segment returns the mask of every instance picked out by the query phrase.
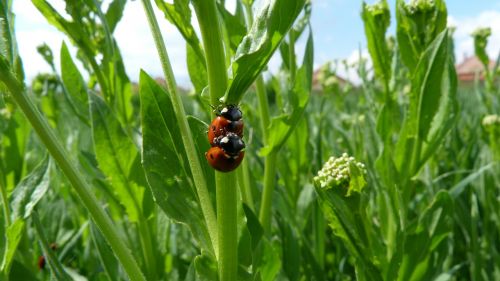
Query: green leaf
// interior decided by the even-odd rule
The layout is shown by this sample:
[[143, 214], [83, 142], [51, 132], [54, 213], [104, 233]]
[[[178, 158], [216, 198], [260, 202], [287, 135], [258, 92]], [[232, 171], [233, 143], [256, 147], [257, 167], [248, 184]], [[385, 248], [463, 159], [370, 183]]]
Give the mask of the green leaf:
[[431, 124], [440, 105], [443, 97], [445, 98], [450, 94], [456, 93], [456, 77], [454, 81], [448, 76], [450, 56], [448, 53], [448, 34], [446, 30], [438, 36], [429, 48], [424, 54], [418, 65], [418, 69], [412, 83], [416, 88], [418, 100], [417, 122], [418, 126], [418, 137], [425, 138], [430, 130]]
[[149, 76], [145, 72], [141, 72], [140, 80], [141, 113], [143, 138], [142, 151], [142, 161], [148, 183], [156, 202], [165, 213], [176, 222], [187, 224], [194, 236], [201, 244], [204, 249], [211, 251], [211, 242], [201, 209], [193, 186], [190, 185], [185, 167], [185, 161], [181, 152], [183, 148], [178, 125], [175, 118], [172, 104], [167, 93]]
[[191, 47], [196, 55], [200, 63], [206, 68], [205, 63], [205, 59], [203, 51], [198, 37], [191, 23], [191, 11], [189, 7], [189, 0], [177, 0], [172, 4], [168, 3], [163, 0], [155, 0], [157, 7], [163, 12], [166, 19], [171, 23], [176, 26], [179, 31], [186, 41]]
[[66, 20], [62, 15], [58, 13], [56, 9], [45, 0], [32, 0], [32, 2], [37, 9], [39, 10], [48, 22], [62, 32], [69, 36], [74, 42], [79, 44], [79, 46], [84, 46], [88, 48], [92, 45], [89, 37], [88, 39], [87, 33], [83, 31], [83, 27], [78, 22]]
[[65, 43], [63, 42], [60, 53], [61, 59], [61, 75], [62, 81], [66, 90], [70, 95], [70, 101], [77, 110], [81, 116], [88, 116], [88, 103], [87, 88], [85, 82], [73, 60]]
[[14, 65], [14, 59], [18, 56], [17, 51], [17, 45], [16, 38], [14, 32], [14, 15], [12, 12], [12, 1], [1, 1], [0, 4], [0, 55], [6, 58], [8, 62], [12, 65]]
[[221, 14], [220, 20], [221, 19], [226, 30], [229, 41], [230, 48], [233, 53], [235, 52], [243, 38], [246, 35], [247, 31], [244, 21], [242, 22], [238, 15], [234, 15], [227, 11], [225, 7], [219, 2], [217, 6], [220, 16]]
[[429, 1], [412, 1], [408, 4], [403, 0], [397, 0], [396, 7], [397, 31], [397, 39], [403, 62], [408, 68], [412, 74], [417, 70], [417, 65], [422, 54], [436, 37], [446, 28], [447, 20], [447, 13], [446, 6], [443, 0]]
[[281, 262], [278, 253], [277, 249], [275, 249], [276, 245], [274, 245], [266, 239], [262, 239], [256, 251], [254, 264], [255, 268], [255, 272], [261, 276], [260, 280], [276, 280], [276, 277], [280, 270], [281, 266]]
[[224, 97], [222, 98], [225, 103], [233, 103], [237, 104], [241, 99], [246, 91], [264, 69], [277, 48], [300, 13], [305, 3], [305, 0], [290, 0], [288, 1], [268, 0], [260, 9], [255, 18], [252, 26], [249, 32], [242, 40], [232, 61], [229, 71], [230, 75], [229, 80], [229, 87]]
[[109, 6], [108, 10], [106, 12], [105, 17], [109, 28], [111, 33], [114, 31], [118, 23], [121, 19], [123, 15], [123, 11], [127, 1], [125, 0], [114, 0]]
[[247, 221], [247, 226], [252, 238], [252, 249], [256, 249], [264, 233], [264, 231], [256, 215], [247, 205], [243, 204], [243, 210], [244, 210]]
[[124, 131], [119, 122], [111, 110], [101, 98], [94, 94], [89, 95], [90, 103], [90, 108], [92, 124], [92, 135], [96, 157], [99, 167], [107, 177], [113, 187], [114, 192], [120, 202], [126, 210], [131, 222], [136, 222], [141, 215], [140, 202], [142, 202], [144, 189], [129, 180], [129, 176], [133, 162], [138, 152], [136, 147], [128, 135]]
[[386, 0], [382, 0], [372, 5], [362, 4], [362, 17], [364, 24], [365, 33], [367, 40], [368, 50], [371, 56], [374, 67], [376, 77], [388, 85], [390, 80], [391, 61], [390, 54], [385, 38], [386, 32], [390, 24], [390, 11]]
[[25, 219], [29, 217], [37, 203], [42, 199], [49, 187], [50, 179], [49, 159], [47, 156], [33, 171], [16, 186], [11, 196], [11, 203], [13, 212], [12, 215], [14, 219], [21, 218]]
[[195, 89], [196, 93], [201, 94], [203, 90], [208, 84], [208, 78], [206, 68], [204, 61], [200, 60], [199, 56], [198, 56], [193, 48], [190, 44], [186, 43], [186, 51], [187, 67], [189, 75]]
[[[210, 145], [207, 139], [208, 124], [193, 116], [187, 116], [189, 126], [191, 130], [193, 137], [195, 141], [195, 145], [199, 159], [200, 163], [202, 167], [207, 186], [211, 194], [215, 195], [215, 173], [214, 169], [209, 165], [204, 156], [204, 153], [208, 151], [210, 147]], [[215, 202], [215, 196], [212, 198]]]
[[313, 51], [313, 44], [312, 33], [310, 33], [308, 38], [302, 67], [298, 70], [294, 86], [292, 90], [292, 101], [291, 101], [293, 110], [290, 114], [282, 115], [272, 119], [269, 130], [269, 134], [268, 145], [261, 149], [260, 154], [264, 156], [281, 148], [298, 124], [302, 116], [309, 99], [309, 95], [311, 91], [312, 83]]
[[4, 253], [2, 265], [0, 267], [0, 271], [4, 272], [8, 272], [12, 263], [14, 255], [17, 249], [19, 243], [22, 237], [22, 233], [24, 229], [25, 223], [22, 218], [18, 217], [6, 230], [6, 238], [7, 242]]
[[493, 162], [489, 164], [484, 166], [480, 168], [476, 171], [472, 173], [453, 186], [449, 191], [450, 195], [455, 199], [457, 199], [462, 193], [466, 188], [468, 186], [474, 182], [482, 175], [487, 171], [491, 169], [495, 166]]
[[55, 69], [53, 54], [51, 49], [46, 43], [42, 43], [44, 44], [37, 46], [37, 51], [52, 68]]
[[300, 249], [299, 242], [300, 238], [290, 225], [289, 221], [282, 219], [279, 220], [279, 226], [281, 234], [282, 246], [283, 251], [282, 258], [283, 269], [285, 273], [289, 280], [299, 280], [301, 261]]
[[119, 269], [118, 262], [111, 249], [107, 243], [102, 235], [92, 221], [90, 224], [90, 234], [95, 247], [97, 249], [97, 253], [99, 257], [100, 263], [104, 269], [109, 280], [119, 280]]
[[355, 193], [348, 197], [344, 196], [344, 190], [337, 188], [325, 190], [317, 187], [316, 190], [320, 199], [320, 204], [326, 219], [333, 231], [334, 235], [340, 238], [349, 252], [356, 260], [355, 265], [356, 269], [364, 275], [366, 275], [367, 280], [382, 280], [381, 271], [375, 266], [373, 254], [369, 248], [370, 244], [367, 240], [366, 234], [367, 230], [363, 222], [364, 218], [359, 210], [364, 208], [360, 206], [360, 200], [361, 196], [359, 193]]
[[433, 201], [421, 215], [420, 215], [417, 226], [414, 230], [406, 239], [407, 242], [403, 250], [403, 258], [399, 268], [398, 280], [428, 280], [430, 276], [425, 276], [432, 272], [429, 272], [430, 262], [430, 257], [440, 255], [445, 256], [449, 254], [446, 249], [442, 252], [435, 250], [452, 231], [452, 227], [453, 201], [447, 191], [441, 190], [435, 197]]
[[452, 54], [449, 53], [449, 39], [448, 32], [446, 29], [436, 38], [421, 57], [412, 80], [412, 89], [409, 107], [396, 149], [396, 163], [400, 171], [411, 178], [419, 169], [438, 147], [456, 120], [457, 114], [457, 104], [456, 100], [457, 84], [456, 73], [451, 60]]
[[217, 265], [216, 261], [215, 261], [209, 256], [205, 254], [204, 254], [197, 256], [194, 260], [194, 265], [196, 272], [196, 280], [203, 281], [209, 281], [218, 280]]

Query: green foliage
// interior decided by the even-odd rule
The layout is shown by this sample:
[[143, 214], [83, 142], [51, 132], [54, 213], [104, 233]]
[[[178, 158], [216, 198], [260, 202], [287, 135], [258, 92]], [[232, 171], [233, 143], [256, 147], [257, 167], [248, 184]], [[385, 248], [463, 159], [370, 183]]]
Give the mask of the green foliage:
[[491, 35], [491, 28], [478, 28], [471, 34], [474, 39], [474, 47], [476, 56], [478, 57], [484, 66], [487, 72], [488, 70], [489, 72], [489, 57], [486, 52], [486, 48], [488, 41], [488, 39]]
[[142, 71], [140, 83], [141, 107], [143, 135], [142, 160], [147, 179], [152, 192], [158, 205], [175, 221], [187, 224], [196, 238], [205, 250], [210, 252], [212, 249], [206, 226], [199, 206], [194, 188], [190, 184], [186, 177], [189, 172], [184, 166], [187, 161], [182, 153], [183, 149], [179, 129], [173, 113], [172, 105], [166, 92], [150, 77]]
[[385, 39], [387, 30], [390, 24], [390, 13], [387, 1], [381, 1], [373, 5], [368, 5], [363, 2], [362, 11], [362, 16], [365, 26], [365, 32], [368, 45], [368, 49], [373, 60], [374, 68], [377, 78], [384, 82], [388, 85], [390, 78], [391, 61], [389, 49]]
[[408, 68], [411, 74], [415, 72], [421, 56], [437, 35], [443, 31], [446, 27], [447, 17], [447, 10], [444, 0], [431, 1], [433, 0], [416, 0], [408, 3], [404, 0], [397, 0], [396, 16], [397, 22], [397, 40], [400, 48], [402, 60]]
[[[0, 2], [0, 257], [0, 280], [218, 280], [222, 281], [315, 280], [499, 280], [499, 246], [500, 126], [497, 71], [490, 67], [486, 49], [491, 30], [484, 28], [473, 33], [477, 56], [487, 68], [476, 84], [464, 86], [458, 81], [454, 66], [452, 30], [446, 28], [447, 12], [444, 0], [396, 0], [396, 36], [389, 35], [390, 11], [386, 0], [360, 6], [372, 65], [360, 57], [360, 62], [332, 61], [314, 72], [313, 33], [310, 21], [315, 1], [237, 0], [235, 12], [229, 11], [223, 1], [154, 1], [164, 17], [183, 35], [192, 92], [178, 90], [165, 47], [149, 0], [142, 0], [166, 76], [166, 89], [142, 70], [137, 88], [128, 79], [120, 49], [113, 36], [123, 14], [127, 1], [64, 1], [64, 10], [57, 10], [50, 0], [31, 0], [48, 22], [66, 35], [66, 42], [77, 48], [76, 57], [63, 41], [59, 53], [42, 44], [37, 50], [50, 67], [51, 72], [38, 74], [29, 85], [24, 85], [23, 67], [30, 68], [30, 61], [22, 65], [17, 50], [11, 1]], [[245, 160], [233, 174], [216, 173], [203, 157], [210, 147], [206, 132], [214, 113], [210, 105], [224, 94], [222, 102], [240, 104], [244, 122]], [[277, 72], [264, 72], [272, 55], [282, 60]], [[363, 82], [357, 86], [338, 74], [357, 72]], [[37, 261], [42, 255], [47, 263], [45, 269], [37, 269]], [[343, 155], [338, 163], [331, 155]], [[194, 26], [195, 11], [199, 26]]]
[[227, 92], [223, 99], [225, 103], [233, 104], [239, 102], [245, 92], [265, 68], [272, 55], [277, 48], [303, 7], [305, 2], [304, 0], [297, 0], [284, 2], [272, 0], [265, 4], [265, 6], [260, 8], [260, 12], [256, 16], [252, 26], [247, 34], [240, 43], [230, 66], [230, 80]]

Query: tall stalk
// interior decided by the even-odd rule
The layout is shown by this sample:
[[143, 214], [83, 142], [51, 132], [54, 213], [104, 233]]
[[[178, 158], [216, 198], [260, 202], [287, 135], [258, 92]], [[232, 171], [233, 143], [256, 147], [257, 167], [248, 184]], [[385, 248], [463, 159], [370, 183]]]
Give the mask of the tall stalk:
[[5, 230], [11, 224], [10, 219], [10, 212], [8, 198], [7, 190], [5, 185], [3, 182], [3, 174], [0, 174], [0, 195], [2, 202], [4, 216], [5, 226]]
[[[226, 173], [215, 172], [216, 184], [218, 234], [219, 252], [218, 260], [219, 280], [224, 281], [232, 281], [237, 280], [238, 257], [237, 246], [237, 180], [236, 171]], [[206, 56], [207, 69], [211, 103], [215, 105], [219, 104], [219, 100], [225, 93], [227, 86], [227, 76], [224, 49], [219, 20], [215, 0], [200, 0], [194, 2], [194, 5], [199, 24]]]
[[102, 207], [98, 204], [98, 200], [92, 192], [90, 187], [77, 167], [56, 136], [55, 132], [50, 126], [45, 118], [41, 114], [25, 92], [24, 85], [15, 78], [7, 63], [2, 59], [0, 62], [0, 81], [4, 83], [14, 100], [25, 115], [55, 161], [66, 176], [94, 221], [101, 231], [106, 240], [109, 244], [131, 280], [145, 280], [144, 276], [128, 248], [111, 220]]
[[204, 177], [202, 168], [196, 150], [192, 134], [189, 128], [181, 97], [178, 91], [170, 61], [168, 55], [159, 26], [151, 4], [149, 0], [142, 0], [143, 5], [150, 27], [156, 46], [164, 74], [167, 86], [181, 134], [195, 185], [202, 210], [214, 251], [215, 255], [218, 255], [217, 224], [216, 216], [211, 203], [206, 181]]
[[[266, 157], [264, 165], [265, 166], [264, 175], [264, 179], [263, 190], [261, 200], [261, 206], [259, 212], [259, 220], [261, 224], [266, 232], [270, 230], [271, 223], [272, 203], [272, 194], [274, 191], [276, 167], [277, 152], [273, 151]], [[268, 131], [271, 121], [269, 106], [263, 76], [259, 75], [256, 80], [256, 92], [258, 100], [260, 117], [261, 129], [263, 133], [264, 145], [268, 144]], [[248, 29], [250, 29], [253, 23], [253, 12], [250, 4], [245, 4], [246, 17], [247, 21]]]

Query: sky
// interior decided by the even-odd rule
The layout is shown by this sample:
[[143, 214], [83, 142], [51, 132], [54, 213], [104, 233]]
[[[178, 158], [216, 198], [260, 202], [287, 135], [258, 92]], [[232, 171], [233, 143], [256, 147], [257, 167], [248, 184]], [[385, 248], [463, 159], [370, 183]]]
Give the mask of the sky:
[[[363, 56], [367, 55], [363, 24], [360, 15], [362, 0], [312, 0], [313, 6], [311, 22], [314, 36], [315, 56], [315, 68], [329, 61], [346, 59], [352, 63], [359, 58], [360, 51]], [[496, 59], [500, 51], [500, 0], [447, 0], [448, 24], [457, 28], [454, 35], [457, 60], [461, 61], [465, 55], [474, 55], [473, 41], [470, 35], [477, 27], [492, 27], [492, 33], [487, 51], [492, 59]], [[138, 81], [139, 73], [142, 68], [152, 76], [162, 76], [162, 72], [153, 40], [149, 30], [142, 6], [139, 0], [127, 2], [122, 21], [118, 25], [114, 34], [123, 56], [128, 75], [132, 81]], [[28, 80], [32, 79], [37, 73], [51, 71], [36, 50], [36, 46], [46, 43], [53, 49], [56, 65], [59, 65], [59, 50], [64, 39], [69, 46], [69, 40], [61, 33], [49, 24], [33, 5], [30, 0], [15, 0], [13, 9], [16, 16], [16, 32], [20, 54], [23, 60], [25, 72]], [[179, 85], [189, 88], [190, 84], [186, 66], [185, 43], [177, 30], [165, 20], [161, 12], [156, 11], [175, 75]], [[395, 34], [395, 21], [394, 16], [395, 0], [389, 0], [392, 18], [389, 34]], [[48, 0], [59, 11], [64, 14], [64, 0]], [[280, 63], [276, 56], [268, 63], [271, 71], [278, 69]], [[298, 55], [304, 51], [305, 40], [301, 40], [296, 49]], [[356, 81], [355, 73], [338, 71], [347, 78]], [[373, 0], [366, 0], [368, 4], [376, 2]], [[72, 47], [71, 52], [75, 55], [76, 51]], [[230, 7], [232, 0], [227, 0]], [[197, 24], [194, 18], [193, 25]]]

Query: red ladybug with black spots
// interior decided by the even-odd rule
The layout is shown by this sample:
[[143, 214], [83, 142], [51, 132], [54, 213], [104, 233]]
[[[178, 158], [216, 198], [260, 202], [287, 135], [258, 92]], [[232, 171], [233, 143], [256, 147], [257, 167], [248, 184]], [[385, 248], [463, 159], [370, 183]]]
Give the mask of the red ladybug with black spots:
[[242, 118], [242, 113], [238, 106], [234, 105], [228, 105], [219, 110], [216, 111], [217, 116], [211, 123], [209, 129], [207, 133], [208, 139], [212, 147], [216, 145], [214, 142], [218, 137], [223, 136], [230, 132], [235, 134], [242, 138], [244, 125]]
[[238, 167], [243, 159], [244, 155], [244, 151], [245, 145], [242, 139], [236, 134], [230, 132], [223, 136], [219, 136], [214, 140], [215, 146], [211, 147], [205, 154], [205, 156], [209, 164], [215, 169], [221, 172], [228, 172], [232, 171]]

